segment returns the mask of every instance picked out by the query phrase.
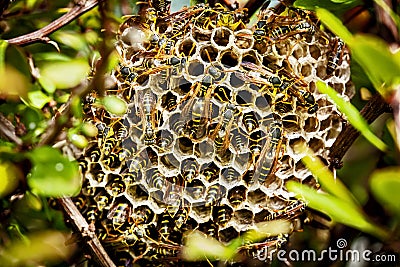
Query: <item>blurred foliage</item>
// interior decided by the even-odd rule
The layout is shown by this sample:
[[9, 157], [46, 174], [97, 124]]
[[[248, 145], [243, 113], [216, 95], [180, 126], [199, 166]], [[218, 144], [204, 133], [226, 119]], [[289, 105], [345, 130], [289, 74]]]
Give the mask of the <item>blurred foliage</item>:
[[[17, 137], [14, 141], [2, 135], [0, 139], [0, 249], [0, 266], [29, 266], [66, 264], [75, 252], [74, 246], [69, 244], [70, 229], [64, 222], [63, 214], [56, 207], [53, 197], [72, 196], [80, 190], [80, 179], [77, 164], [52, 145], [67, 138], [79, 148], [85, 147], [91, 137], [96, 135], [96, 127], [82, 120], [83, 114], [80, 99], [71, 98], [71, 93], [85, 83], [91, 68], [104, 50], [104, 43], [112, 43], [114, 40], [104, 40], [105, 28], [116, 34], [122, 16], [133, 14], [138, 10], [135, 1], [107, 1], [104, 18], [97, 7], [49, 35], [51, 42], [38, 42], [24, 46], [9, 45], [6, 40], [40, 29], [69, 11], [72, 1], [16, 0], [9, 5], [0, 18], [0, 115], [11, 123]], [[344, 160], [344, 168], [337, 173], [343, 180], [336, 177], [308, 151], [303, 162], [317, 178], [325, 194], [297, 183], [291, 183], [287, 186], [308, 202], [310, 207], [329, 215], [335, 222], [344, 224], [382, 239], [390, 246], [399, 236], [400, 209], [399, 205], [400, 173], [394, 120], [389, 115], [368, 126], [357, 111], [367, 102], [359, 93], [364, 89], [372, 94], [379, 93], [389, 102], [400, 81], [400, 59], [399, 50], [393, 51], [392, 45], [378, 35], [375, 2], [385, 10], [394, 21], [396, 28], [400, 28], [398, 12], [399, 6], [389, 10], [383, 1], [337, 0], [322, 1], [312, 0], [296, 0], [294, 6], [315, 10], [325, 27], [342, 38], [350, 49], [354, 60], [351, 65], [352, 77], [357, 93], [350, 106], [323, 85], [317, 87], [332, 99], [355, 127], [363, 134], [352, 147]], [[245, 240], [255, 241], [279, 233], [290, 232], [283, 221], [259, 224], [259, 231], [248, 233], [234, 240], [229, 247], [195, 233], [187, 239], [184, 254], [188, 260], [209, 259], [231, 259]], [[70, 100], [71, 113], [59, 117], [59, 122], [68, 126], [68, 130], [50, 143], [40, 144], [51, 126], [52, 119], [63, 111]], [[126, 113], [127, 105], [121, 98], [107, 97], [97, 102], [116, 115]], [[119, 58], [113, 53], [108, 59], [106, 70], [113, 69]], [[173, 1], [172, 10], [178, 10], [190, 1]], [[305, 235], [308, 245], [316, 240], [315, 234]], [[379, 208], [381, 215], [369, 207], [370, 203]], [[376, 150], [370, 142], [383, 151]], [[3, 122], [0, 127], [8, 129]]]

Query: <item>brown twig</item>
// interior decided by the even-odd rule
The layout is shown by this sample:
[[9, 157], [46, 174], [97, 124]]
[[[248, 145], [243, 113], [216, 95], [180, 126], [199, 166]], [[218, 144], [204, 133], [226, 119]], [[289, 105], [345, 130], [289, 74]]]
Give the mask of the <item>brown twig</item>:
[[23, 142], [15, 133], [15, 128], [13, 124], [2, 114], [0, 112], [0, 134], [9, 140], [13, 142], [19, 146], [22, 146]]
[[95, 234], [90, 228], [88, 224], [84, 218], [74, 204], [70, 198], [61, 198], [57, 200], [61, 206], [74, 227], [81, 235], [86, 244], [90, 247], [90, 251], [93, 257], [98, 263], [100, 266], [107, 267], [115, 267], [115, 265], [106, 252]]
[[249, 19], [257, 10], [257, 9], [261, 7], [263, 3], [263, 1], [255, 0], [249, 0], [244, 7], [246, 10], [247, 8], [247, 12]]
[[[331, 166], [337, 169], [342, 168], [342, 159], [355, 140], [359, 137], [360, 133], [350, 124], [346, 124], [343, 131], [339, 135], [333, 145], [331, 146], [329, 155], [330, 159]], [[386, 112], [390, 112], [391, 108], [379, 94], [373, 96], [360, 112], [360, 113], [369, 124], [373, 122], [376, 119], [382, 114]]]
[[31, 44], [37, 42], [47, 42], [51, 40], [47, 36], [59, 29], [68, 24], [81, 15], [85, 13], [95, 7], [101, 2], [106, 0], [77, 0], [75, 6], [71, 8], [69, 12], [57, 19], [52, 22], [46, 26], [36, 31], [20, 36], [7, 40], [8, 43], [21, 46]]
[[2, 16], [4, 11], [6, 10], [11, 2], [11, 0], [2, 0], [4, 1], [0, 1], [0, 16]]

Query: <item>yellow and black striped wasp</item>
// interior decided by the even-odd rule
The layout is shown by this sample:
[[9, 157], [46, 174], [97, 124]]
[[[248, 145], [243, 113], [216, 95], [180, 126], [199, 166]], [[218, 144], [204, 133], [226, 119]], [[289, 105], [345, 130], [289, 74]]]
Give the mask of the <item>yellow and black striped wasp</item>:
[[111, 220], [112, 226], [115, 231], [119, 231], [124, 232], [125, 230], [122, 226], [126, 223], [131, 215], [132, 209], [130, 205], [126, 203], [122, 202], [118, 203], [114, 203], [114, 204], [110, 209], [107, 215], [107, 219]]
[[278, 210], [274, 210], [271, 214], [267, 216], [265, 220], [268, 221], [281, 219], [290, 220], [295, 218], [302, 214], [303, 212], [306, 208], [306, 203], [302, 200], [291, 200], [291, 204], [282, 209]]
[[[318, 105], [315, 100], [314, 96], [309, 92], [309, 88], [307, 83], [299, 77], [296, 76], [283, 68], [279, 68], [275, 71], [264, 66], [260, 66], [250, 62], [242, 62], [241, 65], [250, 70], [250, 71], [242, 75], [243, 79], [254, 83], [264, 85], [264, 88], [267, 89], [267, 93], [273, 97], [274, 102], [277, 95], [282, 93], [284, 101], [290, 101], [289, 96], [292, 95], [297, 99], [300, 105], [306, 108], [308, 113], [311, 114], [315, 113], [318, 109]], [[262, 77], [257, 76], [254, 72], [261, 73]]]
[[331, 52], [329, 53], [327, 66], [326, 68], [326, 72], [328, 76], [332, 76], [340, 64], [341, 64], [342, 60], [345, 50], [345, 44], [338, 36], [331, 41], [333, 43]]
[[167, 205], [166, 209], [171, 218], [174, 218], [183, 202], [183, 194], [185, 182], [183, 177], [180, 175], [172, 177], [168, 177], [165, 183], [166, 183], [166, 191], [163, 198], [163, 202]]
[[137, 107], [139, 107], [138, 111], [142, 119], [142, 129], [143, 133], [141, 139], [144, 140], [145, 145], [151, 145], [155, 144], [156, 134], [157, 120], [156, 116], [157, 112], [156, 108], [157, 100], [156, 96], [149, 90], [138, 91], [136, 101]]
[[257, 179], [260, 184], [264, 184], [271, 176], [274, 172], [278, 159], [282, 142], [283, 129], [280, 121], [275, 121], [270, 124], [267, 139], [268, 139], [262, 150], [260, 155], [256, 163], [255, 170], [253, 177], [253, 179]]
[[213, 206], [222, 198], [223, 198], [226, 192], [226, 191], [225, 187], [218, 183], [216, 183], [212, 185], [208, 187], [208, 188], [205, 195], [205, 204], [204, 202], [205, 207], [209, 207]]
[[213, 80], [212, 76], [210, 74], [206, 74], [203, 78], [201, 82], [198, 82], [192, 85], [191, 96], [190, 94], [189, 100], [185, 101], [187, 97], [183, 98], [181, 102], [183, 107], [182, 108], [181, 118], [184, 123], [185, 127], [185, 132], [192, 138], [199, 139], [205, 136], [206, 132], [206, 125], [210, 117], [210, 102], [212, 94]]
[[231, 135], [230, 131], [234, 122], [235, 118], [235, 114], [237, 111], [237, 107], [231, 103], [227, 103], [224, 107], [221, 113], [220, 120], [217, 125], [210, 137], [214, 142], [214, 146], [216, 154], [221, 155], [225, 153], [229, 146], [230, 142]]

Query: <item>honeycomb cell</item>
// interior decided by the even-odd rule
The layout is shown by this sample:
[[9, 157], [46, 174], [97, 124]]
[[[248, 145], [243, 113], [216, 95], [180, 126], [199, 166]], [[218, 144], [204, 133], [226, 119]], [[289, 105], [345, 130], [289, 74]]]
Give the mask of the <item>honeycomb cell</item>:
[[253, 178], [254, 174], [254, 169], [247, 169], [244, 174], [243, 173], [242, 179], [246, 184], [247, 186], [252, 187], [250, 186], [254, 185], [255, 181], [254, 176]]
[[195, 144], [195, 155], [199, 158], [210, 158], [214, 151], [213, 143], [208, 140]]
[[249, 162], [250, 162], [252, 157], [250, 153], [247, 152], [245, 153], [236, 154], [234, 163], [236, 164], [234, 165], [241, 169], [246, 169], [248, 166]]
[[267, 100], [264, 96], [258, 96], [255, 101], [255, 106], [259, 109], [263, 111], [265, 110], [269, 110], [270, 108], [269, 104]]
[[184, 137], [182, 137], [177, 140], [178, 147], [181, 153], [184, 154], [193, 154], [193, 149], [194, 145], [190, 138]]
[[252, 111], [248, 112], [243, 113], [242, 120], [243, 125], [244, 125], [247, 132], [248, 133], [250, 133], [259, 128], [259, 122], [261, 121], [261, 117], [259, 115]]
[[217, 58], [219, 54], [219, 51], [215, 48], [212, 46], [203, 46], [200, 50], [200, 57], [204, 62], [209, 63], [216, 61]]
[[221, 102], [229, 102], [231, 99], [232, 92], [230, 88], [224, 85], [218, 85], [214, 90], [214, 98]]
[[155, 188], [159, 190], [163, 189], [165, 181], [165, 177], [164, 176], [158, 169], [159, 168], [153, 168], [146, 171], [145, 178], [147, 184], [149, 188]]
[[174, 169], [179, 168], [180, 163], [178, 159], [176, 158], [174, 154], [170, 153], [171, 154], [167, 154], [160, 157], [160, 163], [164, 166], [169, 169]]
[[207, 221], [210, 217], [211, 211], [211, 206], [208, 206], [201, 205], [197, 206], [194, 206], [192, 209], [195, 215], [203, 221]]
[[233, 214], [233, 210], [227, 205], [220, 205], [222, 206], [213, 207], [212, 210], [212, 217], [214, 222], [221, 227], [225, 227], [227, 223], [231, 220]]
[[149, 206], [145, 205], [141, 205], [141, 206], [136, 207], [133, 212], [132, 216], [135, 221], [136, 224], [147, 224], [153, 221], [155, 215], [153, 211]]
[[321, 56], [321, 49], [316, 45], [310, 45], [309, 48], [310, 53], [311, 57], [312, 57], [316, 60], [318, 60]]
[[178, 105], [177, 101], [178, 97], [173, 93], [170, 91], [168, 92], [162, 96], [161, 101], [161, 107], [165, 109], [170, 112], [176, 109]]
[[306, 139], [305, 141], [304, 137], [300, 136], [301, 137], [294, 138], [290, 140], [289, 141], [289, 145], [291, 149], [295, 153], [301, 150], [304, 145], [307, 144]]
[[188, 93], [192, 90], [192, 83], [186, 79], [185, 78], [181, 78], [179, 79], [178, 80], [177, 85], [173, 87], [173, 90], [177, 92], [180, 95], [186, 95]]
[[225, 51], [227, 52], [223, 52], [221, 55], [220, 61], [224, 67], [225, 68], [227, 69], [235, 67], [239, 64], [239, 56], [235, 53], [231, 51]]
[[217, 179], [219, 177], [220, 171], [219, 167], [213, 162], [209, 162], [211, 163], [206, 163], [201, 166], [201, 174], [204, 176], [205, 180], [211, 183]]
[[242, 50], [247, 50], [253, 47], [254, 41], [252, 34], [252, 32], [246, 29], [244, 29], [235, 32], [235, 37], [234, 42], [237, 48], [241, 49]]
[[194, 60], [190, 62], [187, 68], [188, 74], [192, 77], [196, 77], [201, 75], [204, 74], [205, 67], [204, 66], [201, 62], [197, 60]]
[[[287, 115], [283, 117], [282, 118], [282, 123], [284, 128], [290, 130], [294, 131], [299, 130], [300, 126], [299, 124], [299, 120], [298, 116], [293, 114], [294, 115]], [[313, 118], [314, 117], [310, 117], [306, 119]], [[307, 122], [304, 124], [307, 125]]]
[[239, 181], [241, 177], [240, 178], [240, 174], [238, 171], [231, 167], [229, 167], [221, 170], [221, 177], [223, 180], [224, 181], [229, 184], [238, 182]]
[[206, 42], [210, 41], [211, 37], [211, 31], [195, 30], [192, 35], [195, 40], [195, 41], [200, 42]]
[[242, 62], [248, 62], [258, 65], [259, 63], [259, 59], [258, 61], [257, 54], [253, 51], [249, 51], [248, 53], [244, 54], [242, 58]]
[[223, 197], [224, 199], [226, 192], [226, 188], [220, 184], [219, 183], [215, 183], [215, 184], [210, 185], [207, 190], [205, 196], [205, 206], [208, 207], [213, 206], [220, 202]]
[[229, 29], [220, 27], [222, 28], [218, 28], [213, 31], [211, 37], [211, 43], [215, 45], [218, 49], [222, 50], [226, 49], [230, 47], [230, 42], [231, 38], [233, 38], [232, 32]]
[[234, 219], [240, 224], [248, 225], [252, 223], [254, 219], [254, 215], [252, 211], [248, 209], [239, 209], [241, 210], [236, 210], [234, 213]]
[[127, 197], [131, 198], [133, 202], [139, 202], [147, 200], [149, 196], [147, 191], [146, 190], [143, 185], [132, 185], [134, 186], [130, 186], [126, 191], [127, 195]]
[[199, 225], [199, 230], [204, 233], [208, 235], [207, 236], [214, 238], [218, 240], [219, 236], [218, 229], [219, 231], [219, 226], [212, 221], [210, 220], [204, 223], [200, 224]]
[[174, 143], [174, 137], [172, 133], [168, 130], [164, 129], [160, 130], [159, 130], [156, 135], [156, 144], [159, 153], [164, 153], [170, 151]]
[[194, 55], [196, 51], [197, 45], [195, 41], [196, 40], [189, 39], [185, 39], [187, 40], [183, 40], [179, 45], [178, 50], [179, 54], [183, 54], [183, 55], [188, 57]]
[[202, 181], [199, 179], [194, 179], [194, 180], [186, 184], [186, 190], [189, 196], [193, 198], [194, 200], [198, 200], [202, 198], [205, 192], [205, 188], [206, 188]]
[[182, 175], [185, 181], [190, 183], [193, 179], [197, 178], [197, 177], [199, 173], [199, 164], [195, 158], [186, 158], [188, 159], [184, 159], [181, 163], [181, 168], [180, 166], [181, 171], [181, 175]]
[[309, 117], [305, 120], [303, 128], [306, 132], [313, 132], [318, 131], [319, 124], [319, 120], [315, 117]]
[[242, 202], [246, 200], [246, 192], [247, 190], [245, 186], [242, 185], [234, 187], [228, 191], [228, 199], [233, 208], [237, 208]]
[[238, 231], [232, 226], [229, 227], [219, 231], [219, 237], [220, 241], [224, 243], [228, 243], [239, 235]]
[[176, 135], [181, 136], [183, 132], [185, 126], [184, 122], [179, 118], [181, 118], [181, 114], [179, 113], [175, 113], [171, 115], [170, 116], [168, 123], [169, 127], [173, 132]]
[[235, 101], [238, 105], [243, 106], [250, 106], [254, 105], [254, 97], [252, 93], [246, 90], [242, 90], [238, 92], [235, 97]]
[[309, 77], [312, 73], [313, 68], [312, 65], [308, 64], [304, 64], [303, 66], [302, 64], [301, 71], [301, 75], [303, 75], [305, 77]]
[[258, 189], [254, 191], [249, 191], [247, 197], [248, 201], [254, 205], [259, 205], [264, 204], [264, 206], [267, 202], [266, 196], [264, 192], [259, 189]]
[[309, 148], [311, 148], [314, 152], [315, 153], [319, 153], [321, 149], [325, 148], [324, 140], [321, 139], [316, 137], [314, 137], [310, 139], [308, 143]]
[[244, 85], [245, 83], [244, 81], [239, 78], [235, 72], [231, 73], [229, 81], [230, 86], [232, 86], [234, 88], [238, 88]]

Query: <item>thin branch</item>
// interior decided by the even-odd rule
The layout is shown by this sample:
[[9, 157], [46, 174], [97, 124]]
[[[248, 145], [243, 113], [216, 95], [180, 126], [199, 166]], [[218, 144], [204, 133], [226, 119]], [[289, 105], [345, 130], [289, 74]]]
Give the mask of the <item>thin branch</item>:
[[59, 29], [68, 24], [78, 17], [97, 6], [101, 2], [106, 0], [77, 0], [75, 6], [71, 8], [69, 12], [57, 19], [52, 22], [46, 26], [36, 31], [21, 36], [6, 40], [8, 43], [21, 46], [31, 44], [37, 42], [47, 42], [51, 40], [47, 36]]
[[19, 146], [21, 146], [23, 145], [23, 141], [15, 134], [15, 128], [13, 124], [2, 114], [0, 112], [0, 134], [9, 140], [15, 143]]
[[11, 2], [11, 0], [2, 0], [4, 1], [0, 1], [0, 17], [2, 16], [4, 12], [8, 7]]
[[[359, 136], [361, 134], [350, 124], [346, 124], [343, 130], [339, 135], [333, 145], [331, 146], [329, 155], [330, 159], [331, 166], [337, 169], [342, 168], [342, 159], [348, 150]], [[360, 113], [369, 124], [373, 122], [376, 119], [382, 114], [386, 112], [391, 112], [391, 108], [379, 94], [373, 96], [360, 112]]]
[[88, 246], [93, 257], [98, 263], [100, 266], [107, 267], [115, 267], [115, 265], [106, 252], [97, 237], [88, 224], [84, 218], [74, 204], [70, 198], [61, 198], [57, 200], [64, 210], [66, 215], [74, 227], [81, 235]]
[[263, 3], [263, 1], [257, 0], [249, 0], [244, 7], [246, 10], [247, 8], [247, 12], [249, 19], [257, 10], [257, 9], [261, 7]]

